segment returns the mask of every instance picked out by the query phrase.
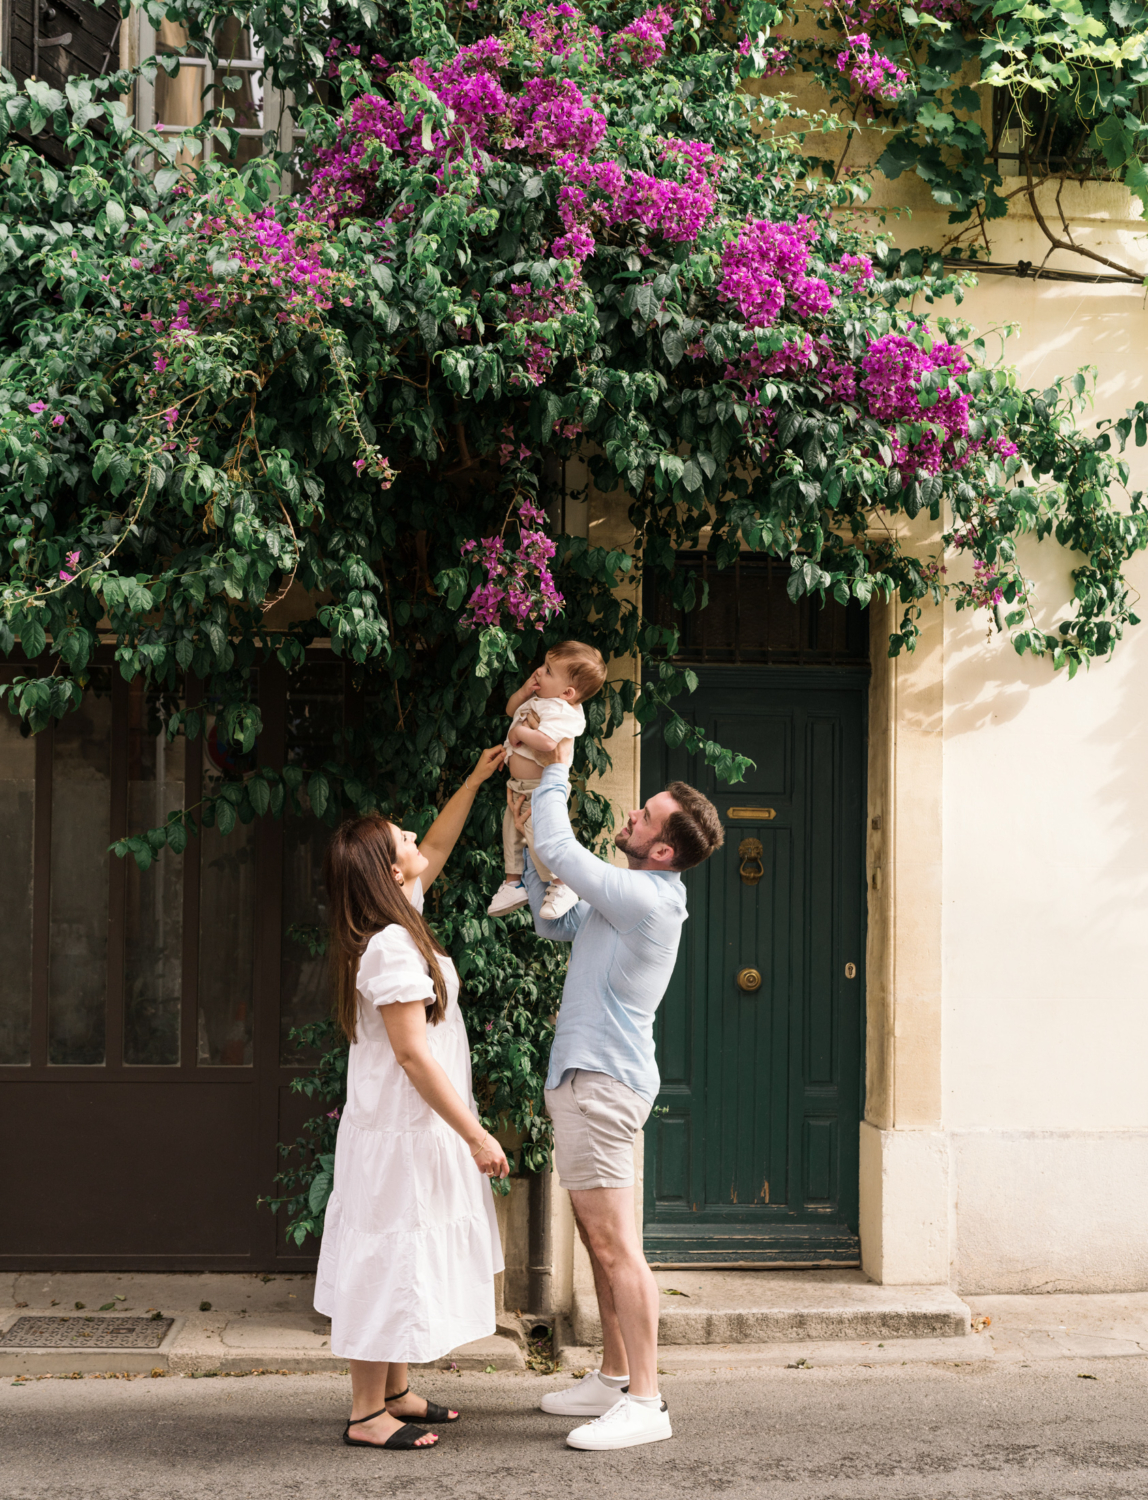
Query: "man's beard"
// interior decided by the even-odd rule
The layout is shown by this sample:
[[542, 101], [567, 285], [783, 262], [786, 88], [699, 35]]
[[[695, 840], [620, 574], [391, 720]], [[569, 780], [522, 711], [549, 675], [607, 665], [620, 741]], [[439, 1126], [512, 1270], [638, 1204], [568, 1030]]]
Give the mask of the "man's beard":
[[651, 835], [644, 848], [639, 846], [635, 837], [635, 830], [628, 830], [624, 828], [615, 838], [616, 847], [629, 857], [638, 860], [645, 860], [648, 856], [653, 844], [658, 841], [657, 836]]

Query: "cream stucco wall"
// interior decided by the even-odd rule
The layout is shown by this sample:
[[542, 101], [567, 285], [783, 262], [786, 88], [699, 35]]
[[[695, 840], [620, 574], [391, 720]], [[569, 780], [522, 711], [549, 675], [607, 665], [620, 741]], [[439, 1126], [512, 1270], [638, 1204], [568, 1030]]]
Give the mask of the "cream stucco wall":
[[[995, 632], [986, 640], [987, 617], [946, 608], [939, 640], [921, 643], [927, 655], [901, 672], [901, 682], [941, 683], [939, 765], [912, 764], [904, 754], [905, 706], [894, 704], [887, 721], [893, 744], [894, 821], [939, 797], [940, 943], [933, 977], [940, 995], [939, 1031], [917, 1042], [940, 1066], [940, 1099], [936, 1119], [872, 1108], [863, 1131], [863, 1240], [867, 1267], [879, 1280], [948, 1280], [964, 1291], [1113, 1290], [1148, 1287], [1148, 977], [1141, 902], [1148, 891], [1148, 807], [1141, 772], [1148, 719], [1148, 626], [1133, 628], [1114, 656], [1071, 681], [1044, 663], [1018, 658]], [[1014, 320], [1022, 329], [1007, 347], [1026, 384], [1042, 385], [1084, 363], [1099, 367], [1095, 416], [1114, 416], [1148, 394], [1147, 315], [1139, 288], [985, 278], [960, 309], [981, 331]], [[1038, 584], [1037, 618], [1054, 628], [1069, 587], [1067, 559], [1052, 545], [1031, 543], [1021, 553], [1026, 574]], [[910, 1006], [920, 1011], [932, 960], [903, 911], [893, 937], [893, 966], [920, 962]], [[898, 1056], [896, 1038], [907, 1010], [899, 990], [892, 1013], [895, 1096], [906, 1066], [928, 1092], [932, 1062]], [[1096, 218], [1092, 243], [1144, 255], [1128, 221]], [[1021, 221], [993, 256], [1023, 259], [1032, 226]], [[1128, 569], [1133, 585], [1148, 594], [1148, 562], [1141, 556]], [[1148, 484], [1148, 453], [1132, 450], [1133, 483]], [[931, 934], [931, 892], [921, 888], [923, 927]], [[895, 889], [908, 874], [898, 838]], [[913, 237], [930, 238], [919, 219]]]
[[[876, 610], [870, 719], [867, 1094], [861, 1133], [861, 1234], [865, 1269], [889, 1283], [950, 1282], [964, 1292], [1148, 1288], [1148, 972], [1140, 902], [1148, 893], [1148, 805], [1139, 774], [1148, 738], [1148, 625], [1133, 629], [1114, 657], [1069, 681], [1045, 663], [1017, 658], [1004, 638], [986, 638], [987, 617], [946, 609], [926, 611], [918, 651], [890, 663], [881, 644], [890, 623]], [[1141, 288], [985, 275], [957, 310], [983, 333], [1018, 323], [1003, 350], [1026, 384], [1042, 386], [1084, 364], [1098, 367], [1094, 417], [1118, 415], [1148, 392], [1148, 313]], [[1068, 194], [1075, 236], [1101, 254], [1148, 266], [1142, 223], [1120, 190], [1095, 184]], [[1024, 548], [1024, 571], [1038, 583], [1037, 619], [1054, 627], [1069, 587], [1067, 561], [1053, 544]], [[899, 243], [939, 245], [950, 231], [912, 178], [882, 188], [887, 201], [913, 204], [914, 214], [889, 222]], [[1035, 217], [1021, 205], [994, 231], [989, 253], [996, 262], [1042, 261], [1048, 248]], [[615, 762], [605, 787], [620, 811], [633, 804], [639, 790], [639, 749], [628, 725], [608, 746]], [[626, 542], [624, 504], [590, 490], [585, 520], [589, 536], [611, 546]], [[563, 1291], [589, 1308], [589, 1266], [565, 1219]], [[1139, 557], [1128, 569], [1134, 585], [1148, 596], [1148, 562]], [[1148, 486], [1148, 451], [1131, 451], [1134, 481]], [[1088, 263], [1056, 251], [1047, 264], [1080, 272]]]

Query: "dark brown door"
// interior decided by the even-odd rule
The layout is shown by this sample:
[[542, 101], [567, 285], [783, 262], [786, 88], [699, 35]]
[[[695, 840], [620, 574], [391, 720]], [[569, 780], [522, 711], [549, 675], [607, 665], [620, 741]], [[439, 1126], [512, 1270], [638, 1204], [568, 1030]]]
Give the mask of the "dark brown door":
[[[314, 765], [330, 756], [345, 703], [344, 667], [329, 656], [290, 674], [268, 667], [255, 682], [265, 726], [251, 757], [239, 757], [215, 731], [209, 701], [203, 738], [168, 742], [163, 725], [176, 703], [123, 680], [109, 661], [95, 669], [80, 709], [40, 736], [25, 738], [15, 717], [0, 709], [0, 941], [6, 956], [0, 983], [0, 1127], [8, 1144], [5, 1212], [0, 1218], [0, 1264], [6, 1268], [306, 1269], [314, 1258], [284, 1243], [281, 1223], [256, 1201], [272, 1192], [280, 1140], [294, 1140], [309, 1108], [290, 1084], [305, 1063], [289, 1040], [290, 1027], [321, 1016], [327, 1006], [323, 967], [291, 931], [323, 921], [320, 869], [328, 828], [311, 816], [238, 823], [228, 837], [206, 828], [180, 860], [167, 851], [145, 871], [107, 853], [112, 840], [162, 823], [172, 808], [196, 806], [205, 789], [268, 765]], [[6, 680], [25, 669], [7, 665]]]

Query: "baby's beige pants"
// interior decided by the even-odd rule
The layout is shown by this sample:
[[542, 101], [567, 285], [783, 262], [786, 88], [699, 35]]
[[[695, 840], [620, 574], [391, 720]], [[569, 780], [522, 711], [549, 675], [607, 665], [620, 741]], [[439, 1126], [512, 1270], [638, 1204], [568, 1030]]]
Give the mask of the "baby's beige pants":
[[[507, 874], [521, 874], [524, 870], [523, 845], [529, 848], [532, 863], [540, 878], [548, 884], [553, 878], [549, 870], [538, 856], [534, 846], [532, 817], [527, 819], [524, 836], [518, 831], [509, 803], [503, 818], [503, 841], [505, 868]], [[532, 793], [540, 784], [540, 779], [521, 779], [510, 777], [507, 784], [512, 794], [526, 796], [528, 803]]]

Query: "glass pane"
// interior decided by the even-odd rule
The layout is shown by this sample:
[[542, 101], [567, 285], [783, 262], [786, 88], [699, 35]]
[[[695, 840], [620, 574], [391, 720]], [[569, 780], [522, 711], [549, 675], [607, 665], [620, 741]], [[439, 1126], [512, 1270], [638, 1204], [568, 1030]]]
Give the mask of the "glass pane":
[[0, 1065], [25, 1065], [30, 1063], [30, 1019], [31, 1015], [33, 835], [35, 747], [32, 735], [22, 736], [20, 721], [8, 711], [6, 703], [0, 706], [0, 947], [6, 957], [0, 971]]
[[105, 1060], [105, 1019], [110, 823], [110, 750], [112, 710], [109, 668], [95, 668], [80, 707], [56, 724], [53, 743], [49, 979], [48, 1056], [51, 1064], [102, 1064]]
[[[217, 110], [232, 110], [233, 117], [228, 124], [238, 130], [261, 130], [264, 123], [263, 74], [252, 69], [228, 66], [238, 61], [253, 60], [262, 61], [263, 53], [253, 51], [251, 38], [238, 19], [231, 17], [222, 22], [216, 33], [219, 62], [214, 71], [215, 86], [212, 92], [211, 107]], [[219, 157], [225, 156], [237, 167], [262, 154], [262, 142], [259, 136], [240, 137], [234, 156], [229, 156], [223, 144], [217, 140], [213, 149]], [[224, 77], [234, 81], [230, 88], [221, 82]]]
[[[124, 1063], [131, 1065], [178, 1065], [180, 1058], [180, 1010], [182, 971], [183, 895], [184, 860], [167, 850], [144, 872], [131, 857], [127, 860], [127, 889], [125, 926]], [[180, 700], [136, 681], [129, 688], [128, 824], [130, 834], [141, 834], [165, 822], [170, 812], [183, 806], [185, 739], [168, 742], [165, 724]]]
[[[311, 1054], [290, 1041], [290, 1029], [324, 1018], [331, 1008], [325, 956], [311, 954], [314, 941], [325, 934], [327, 919], [322, 862], [331, 831], [330, 826], [307, 812], [303, 817], [284, 817], [282, 908], [280, 1025], [280, 1061], [287, 1066], [312, 1062]], [[338, 754], [337, 737], [343, 722], [343, 669], [341, 663], [310, 664], [291, 675], [286, 699], [286, 761], [309, 772]]]
[[[200, 899], [198, 1027], [197, 1062], [208, 1066], [248, 1066], [252, 1065], [255, 898], [255, 824], [237, 823], [230, 835], [222, 836], [217, 827], [203, 830], [200, 839]], [[255, 769], [255, 751], [245, 755], [226, 741], [209, 710], [203, 740], [203, 794], [214, 795], [225, 781], [242, 780]], [[253, 673], [252, 694], [257, 692]]]

